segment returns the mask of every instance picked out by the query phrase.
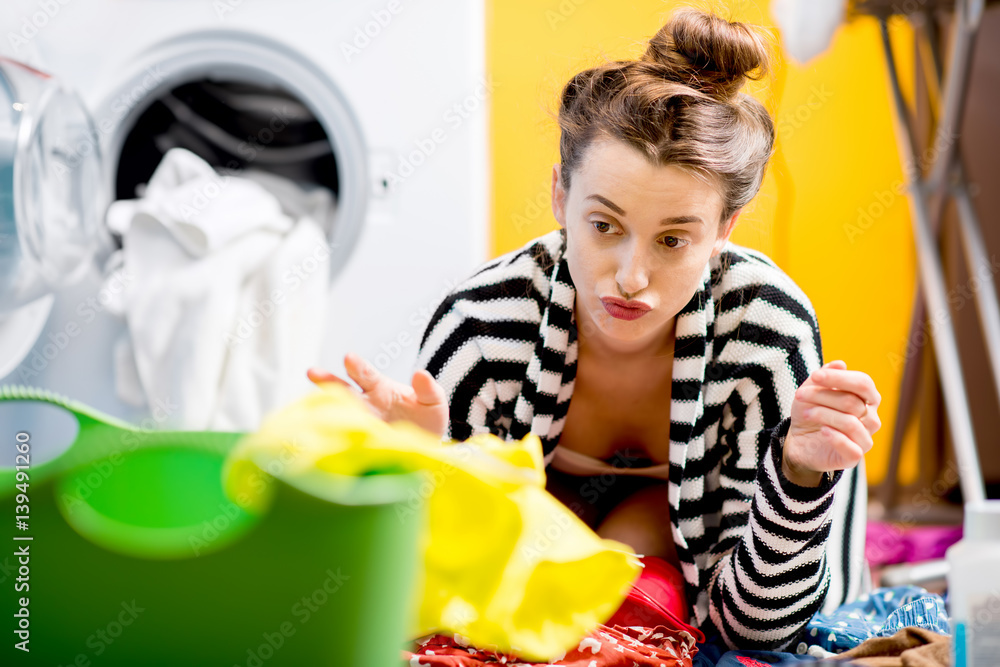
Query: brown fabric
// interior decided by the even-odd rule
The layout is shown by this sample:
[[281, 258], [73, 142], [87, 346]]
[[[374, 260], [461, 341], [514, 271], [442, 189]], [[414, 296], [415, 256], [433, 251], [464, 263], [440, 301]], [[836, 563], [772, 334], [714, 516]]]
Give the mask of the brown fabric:
[[869, 639], [852, 649], [837, 656], [834, 660], [852, 660], [851, 664], [863, 667], [951, 667], [951, 638], [922, 628], [907, 627], [889, 637], [880, 637]]

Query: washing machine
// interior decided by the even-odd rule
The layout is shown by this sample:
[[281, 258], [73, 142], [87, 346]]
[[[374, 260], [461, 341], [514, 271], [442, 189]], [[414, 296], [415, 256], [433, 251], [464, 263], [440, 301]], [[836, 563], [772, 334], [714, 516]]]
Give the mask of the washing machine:
[[[120, 399], [115, 390], [113, 344], [126, 325], [103, 308], [107, 260], [122, 241], [108, 230], [103, 216], [111, 201], [137, 197], [170, 143], [195, 151], [217, 166], [247, 164], [329, 189], [336, 199], [336, 216], [328, 231], [330, 254], [329, 312], [320, 364], [338, 373], [345, 352], [358, 352], [391, 377], [408, 382], [428, 314], [446, 293], [488, 257], [488, 107], [493, 85], [485, 73], [483, 0], [313, 0], [85, 0], [5, 0], [0, 10], [0, 133], [0, 384], [23, 384], [50, 390], [136, 424], [148, 420], [152, 406], [137, 407]], [[182, 130], [165, 142], [163, 130], [194, 104], [227, 126], [224, 141]], [[27, 412], [0, 411], [1, 432], [30, 428], [33, 418]], [[276, 163], [258, 157], [281, 153]]]

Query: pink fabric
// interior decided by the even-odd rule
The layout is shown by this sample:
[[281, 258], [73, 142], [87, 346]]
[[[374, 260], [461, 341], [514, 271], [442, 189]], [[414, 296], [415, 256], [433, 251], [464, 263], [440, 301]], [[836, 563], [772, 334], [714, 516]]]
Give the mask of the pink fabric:
[[962, 526], [924, 526], [907, 528], [895, 524], [880, 522], [868, 522], [866, 534], [866, 558], [872, 567], [900, 563], [912, 563], [934, 559], [943, 558], [947, 548], [962, 538]]
[[744, 665], [748, 667], [767, 667], [766, 664], [754, 659], [743, 656], [735, 656], [737, 661]]

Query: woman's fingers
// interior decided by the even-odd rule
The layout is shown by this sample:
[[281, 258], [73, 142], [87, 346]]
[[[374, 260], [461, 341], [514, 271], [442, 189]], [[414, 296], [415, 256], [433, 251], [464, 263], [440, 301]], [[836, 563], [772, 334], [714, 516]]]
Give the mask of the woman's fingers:
[[874, 434], [880, 429], [882, 424], [877, 412], [877, 405], [867, 405], [856, 395], [850, 392], [831, 390], [815, 384], [806, 383], [799, 388], [795, 395], [796, 399], [806, 404], [821, 405], [858, 418], [870, 434]]
[[881, 428], [881, 420], [877, 413], [877, 406], [868, 406], [868, 408], [865, 416], [861, 421], [865, 426], [869, 433], [873, 434]]
[[327, 371], [316, 368], [309, 368], [307, 371], [307, 376], [314, 384], [321, 385], [327, 383], [336, 383], [348, 387], [352, 387], [349, 383], [341, 378]]
[[[422, 369], [414, 373], [411, 387], [381, 375], [370, 363], [353, 353], [348, 353], [343, 360], [348, 375], [362, 390], [361, 398], [371, 413], [388, 422], [403, 420], [410, 421], [425, 429], [442, 436], [447, 432], [448, 408], [447, 397], [443, 389], [427, 371]], [[307, 371], [308, 377], [316, 384], [335, 382], [351, 387], [346, 381], [324, 370], [312, 368]]]
[[845, 469], [855, 466], [864, 457], [866, 449], [839, 430], [827, 424], [814, 424], [807, 427], [790, 431], [785, 443], [783, 455], [793, 469], [820, 472]]
[[796, 396], [808, 401], [824, 405], [858, 417], [869, 433], [873, 434], [879, 430], [882, 424], [877, 412], [881, 399], [873, 380], [866, 373], [847, 370], [845, 361], [837, 360], [826, 364], [811, 375], [809, 379], [797, 391]]
[[827, 364], [812, 373], [809, 379], [814, 383], [830, 389], [851, 392], [855, 394], [867, 404], [878, 406], [881, 401], [881, 397], [877, 390], [873, 381], [869, 375], [860, 371], [854, 371], [846, 370], [846, 364], [841, 361]]
[[882, 425], [877, 413], [881, 398], [872, 379], [863, 372], [847, 370], [845, 361], [837, 360], [825, 364], [814, 372], [796, 391], [792, 406], [792, 423], [786, 443], [785, 458], [798, 469], [817, 471], [843, 469], [854, 466], [873, 446], [872, 436]]
[[855, 440], [841, 432], [829, 426], [825, 426], [820, 430], [824, 441], [824, 446], [822, 452], [819, 456], [819, 461], [826, 461], [822, 464], [825, 469], [845, 469], [857, 465], [868, 450], [858, 444]]
[[368, 392], [374, 390], [378, 385], [382, 378], [378, 371], [366, 361], [354, 353], [348, 353], [345, 357], [345, 368], [351, 379], [355, 381], [364, 392]]
[[421, 369], [413, 373], [412, 382], [413, 396], [417, 405], [411, 417], [422, 427], [442, 437], [446, 434], [448, 426], [449, 408], [446, 395], [443, 389], [428, 371]]
[[416, 400], [419, 404], [427, 406], [436, 405], [440, 405], [446, 401], [446, 396], [443, 389], [426, 370], [420, 369], [414, 373], [412, 380], [412, 386], [415, 393]]
[[798, 425], [803, 431], [820, 430], [825, 426], [844, 435], [858, 446], [865, 453], [873, 447], [873, 440], [868, 430], [858, 417], [821, 405], [804, 405], [801, 412], [801, 420]]
[[805, 383], [796, 391], [795, 398], [811, 404], [822, 405], [848, 414], [863, 419], [871, 409], [862, 399], [855, 394], [850, 392], [828, 389], [820, 385]]

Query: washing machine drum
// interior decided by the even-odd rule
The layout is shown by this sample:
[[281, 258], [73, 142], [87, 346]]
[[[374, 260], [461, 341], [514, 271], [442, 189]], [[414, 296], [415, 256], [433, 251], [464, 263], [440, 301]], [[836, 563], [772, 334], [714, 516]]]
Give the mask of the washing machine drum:
[[97, 132], [81, 100], [49, 75], [17, 62], [0, 57], [0, 352], [0, 378], [21, 351], [27, 352], [47, 318], [54, 291], [80, 279], [89, 269], [106, 242], [102, 239], [101, 165]]

